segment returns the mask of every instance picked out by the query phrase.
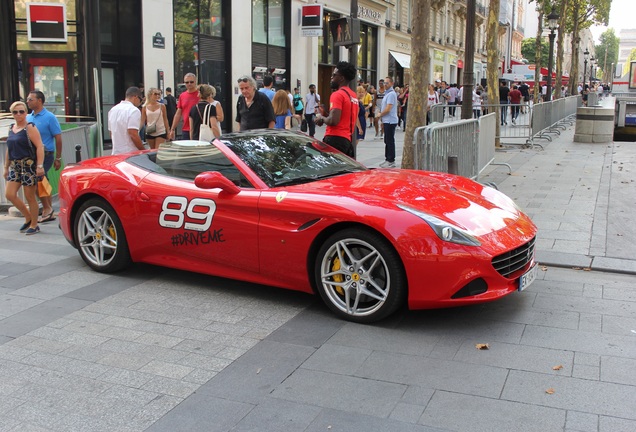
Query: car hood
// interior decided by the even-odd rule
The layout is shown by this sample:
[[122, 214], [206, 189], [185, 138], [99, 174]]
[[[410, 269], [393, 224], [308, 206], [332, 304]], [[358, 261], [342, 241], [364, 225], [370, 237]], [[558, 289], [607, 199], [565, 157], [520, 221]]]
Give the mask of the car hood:
[[466, 178], [442, 173], [408, 170], [383, 170], [377, 169], [344, 175], [300, 186], [308, 192], [342, 197], [346, 199], [353, 199], [363, 204], [395, 210], [399, 204], [434, 216], [466, 230], [477, 236], [498, 231], [514, 223], [523, 222], [528, 226], [528, 234], [536, 229], [528, 217], [521, 213], [512, 200], [499, 191]]

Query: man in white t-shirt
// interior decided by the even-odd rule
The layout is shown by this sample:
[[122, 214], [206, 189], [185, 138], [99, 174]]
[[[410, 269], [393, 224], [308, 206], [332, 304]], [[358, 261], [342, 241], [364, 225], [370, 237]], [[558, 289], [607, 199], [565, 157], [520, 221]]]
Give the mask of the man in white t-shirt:
[[112, 155], [144, 149], [143, 143], [139, 135], [139, 131], [141, 119], [141, 113], [138, 107], [141, 105], [143, 96], [141, 90], [137, 87], [129, 87], [126, 92], [125, 99], [111, 109], [108, 115], [108, 128], [110, 132], [112, 141]]

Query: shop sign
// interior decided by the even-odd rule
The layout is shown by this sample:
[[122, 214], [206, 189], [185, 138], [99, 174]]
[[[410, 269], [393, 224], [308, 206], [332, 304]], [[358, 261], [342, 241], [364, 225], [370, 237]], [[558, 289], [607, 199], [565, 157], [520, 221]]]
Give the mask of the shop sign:
[[319, 4], [301, 5], [301, 35], [304, 37], [319, 37], [323, 36], [322, 22], [323, 20], [323, 5]]
[[31, 42], [51, 42], [56, 43], [67, 42], [67, 31], [66, 8], [65, 4], [37, 3], [27, 3], [27, 25], [28, 40]]
[[157, 32], [153, 37], [152, 42], [153, 40], [153, 48], [156, 48], [165, 49], [165, 39], [160, 32]]
[[382, 17], [382, 13], [366, 7], [358, 5], [358, 18], [362, 19], [366, 19], [381, 24], [383, 21]]

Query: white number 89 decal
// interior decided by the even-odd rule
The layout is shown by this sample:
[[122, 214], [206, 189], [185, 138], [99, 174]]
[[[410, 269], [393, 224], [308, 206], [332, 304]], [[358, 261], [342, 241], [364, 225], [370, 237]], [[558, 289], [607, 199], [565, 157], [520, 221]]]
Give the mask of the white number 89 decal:
[[[216, 204], [213, 200], [198, 198], [192, 199], [189, 204], [186, 197], [171, 196], [167, 196], [162, 205], [162, 211], [159, 217], [159, 223], [161, 227], [179, 229], [182, 227], [187, 230], [202, 231], [206, 231], [210, 228], [216, 209]], [[186, 222], [184, 225], [185, 216], [194, 220], [203, 221], [199, 223], [193, 222]]]

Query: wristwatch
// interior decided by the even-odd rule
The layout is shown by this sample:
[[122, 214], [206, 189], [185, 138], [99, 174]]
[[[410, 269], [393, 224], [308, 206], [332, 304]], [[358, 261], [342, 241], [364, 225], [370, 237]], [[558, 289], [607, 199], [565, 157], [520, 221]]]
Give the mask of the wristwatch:
[[60, 161], [63, 159], [60, 157], [55, 158], [56, 161]]
[[37, 165], [37, 168], [44, 168], [44, 166], [42, 165]]

